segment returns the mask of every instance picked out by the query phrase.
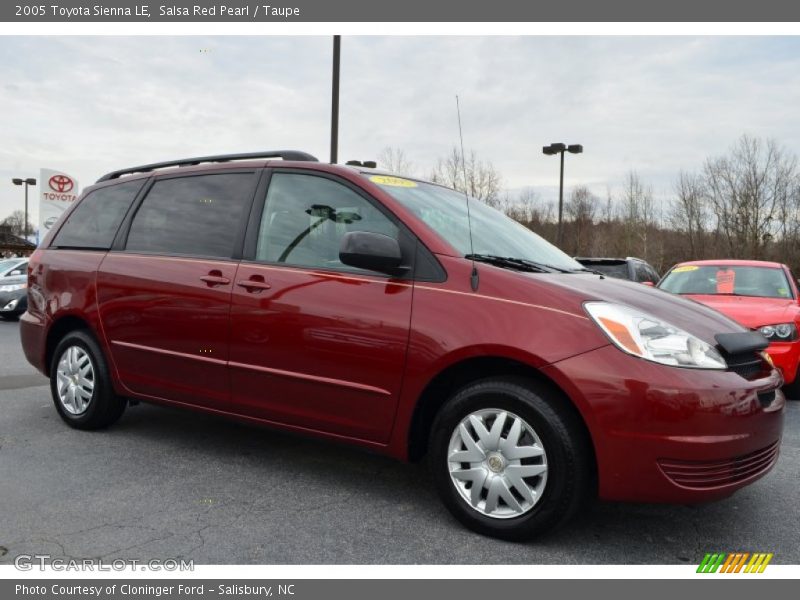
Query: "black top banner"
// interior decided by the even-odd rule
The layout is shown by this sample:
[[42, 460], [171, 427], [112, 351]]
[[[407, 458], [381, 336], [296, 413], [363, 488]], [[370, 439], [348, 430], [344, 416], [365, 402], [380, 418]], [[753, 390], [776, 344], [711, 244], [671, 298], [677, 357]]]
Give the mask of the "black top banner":
[[673, 0], [666, 2], [634, 0], [572, 0], [565, 2], [546, 0], [405, 0], [399, 2], [383, 2], [379, 0], [294, 0], [288, 3], [272, 3], [268, 0], [228, 0], [224, 3], [205, 0], [177, 0], [167, 3], [138, 2], [131, 0], [33, 0], [11, 0], [0, 5], [0, 21], [21, 22], [353, 22], [788, 22], [800, 21], [800, 3], [783, 0]]

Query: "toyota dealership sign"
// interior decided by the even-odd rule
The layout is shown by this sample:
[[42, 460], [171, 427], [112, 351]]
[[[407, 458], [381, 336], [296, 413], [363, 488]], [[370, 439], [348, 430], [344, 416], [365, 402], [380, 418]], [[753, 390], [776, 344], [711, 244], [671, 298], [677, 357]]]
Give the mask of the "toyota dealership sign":
[[73, 177], [62, 172], [51, 169], [41, 169], [40, 176], [39, 233], [39, 239], [43, 238], [57, 221], [63, 213], [78, 197], [79, 190], [77, 181]]

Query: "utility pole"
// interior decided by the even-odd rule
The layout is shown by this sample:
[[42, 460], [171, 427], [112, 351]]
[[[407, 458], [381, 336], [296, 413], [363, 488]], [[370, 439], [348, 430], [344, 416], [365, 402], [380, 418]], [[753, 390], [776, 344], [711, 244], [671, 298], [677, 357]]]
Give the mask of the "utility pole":
[[332, 93], [331, 134], [330, 161], [333, 165], [338, 162], [338, 137], [339, 115], [339, 91], [340, 69], [340, 57], [341, 35], [333, 35], [333, 54], [332, 77]]

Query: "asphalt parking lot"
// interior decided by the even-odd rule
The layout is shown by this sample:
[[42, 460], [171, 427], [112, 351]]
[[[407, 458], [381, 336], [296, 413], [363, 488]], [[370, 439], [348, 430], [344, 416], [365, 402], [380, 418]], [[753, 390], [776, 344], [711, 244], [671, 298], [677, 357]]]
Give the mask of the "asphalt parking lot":
[[488, 563], [493, 564], [663, 564], [698, 563], [706, 551], [773, 551], [773, 563], [800, 564], [800, 501], [800, 402], [790, 402], [779, 465], [768, 476], [724, 501], [696, 507], [600, 503], [568, 526], [533, 543], [515, 544], [480, 537], [460, 527], [439, 503], [422, 465], [407, 465], [360, 451], [183, 411], [145, 405], [130, 408], [118, 424], [105, 432], [75, 432], [60, 421], [52, 405], [46, 380], [26, 363], [19, 345], [18, 323], [0, 323], [0, 563], [11, 563], [18, 554], [48, 554], [55, 558], [193, 559], [198, 564]]

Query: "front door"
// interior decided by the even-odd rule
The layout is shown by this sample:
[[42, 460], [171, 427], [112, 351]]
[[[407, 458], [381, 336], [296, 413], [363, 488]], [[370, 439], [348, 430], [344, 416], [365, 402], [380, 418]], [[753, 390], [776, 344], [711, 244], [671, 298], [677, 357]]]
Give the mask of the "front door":
[[257, 240], [252, 257], [240, 264], [232, 294], [230, 366], [234, 411], [297, 427], [384, 443], [389, 437], [400, 390], [409, 332], [413, 288], [411, 280], [400, 280], [342, 265], [337, 256], [341, 239], [347, 231], [373, 231], [396, 237], [400, 234], [397, 224], [366, 197], [339, 180], [316, 174], [276, 172], [271, 177], [264, 207], [257, 221]]

